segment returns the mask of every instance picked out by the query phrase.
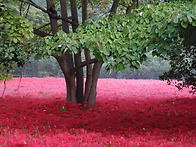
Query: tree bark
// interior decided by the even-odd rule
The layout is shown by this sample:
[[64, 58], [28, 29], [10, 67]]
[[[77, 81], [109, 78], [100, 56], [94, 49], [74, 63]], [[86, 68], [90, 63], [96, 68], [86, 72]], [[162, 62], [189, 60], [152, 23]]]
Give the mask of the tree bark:
[[101, 60], [99, 61], [98, 61], [94, 64], [93, 71], [92, 83], [91, 86], [90, 93], [87, 100], [88, 100], [88, 106], [90, 107], [95, 106], [96, 98], [97, 90], [96, 92], [98, 78], [100, 73], [101, 68], [103, 64], [103, 61]]
[[[57, 19], [52, 17], [53, 16], [49, 14], [50, 22], [51, 26], [51, 30], [54, 36], [58, 31], [58, 28]], [[55, 6], [53, 2], [53, 0], [47, 0], [47, 10], [51, 12], [53, 14], [57, 15], [57, 11], [55, 10]]]
[[[76, 72], [76, 80], [77, 84], [76, 91], [77, 103], [83, 103], [84, 99], [83, 93], [84, 85], [83, 87], [84, 79], [83, 68], [79, 68]], [[81, 64], [82, 63], [81, 56], [81, 52], [80, 52], [76, 54], [75, 57], [75, 66], [77, 66]]]
[[[91, 64], [87, 64], [86, 69], [86, 75], [85, 90], [84, 101], [87, 101], [88, 98], [90, 93], [92, 82], [92, 73], [93, 75], [92, 70], [92, 65]], [[85, 57], [86, 61], [90, 60], [91, 59], [90, 55], [90, 51], [86, 50], [85, 51]]]
[[67, 1], [65, 0], [60, 0], [61, 12], [61, 17], [63, 18], [62, 22], [62, 26], [63, 30], [65, 33], [69, 33], [69, 26], [68, 22], [67, 22], [63, 20], [68, 20], [67, 9]]
[[[87, 64], [86, 67], [86, 77], [85, 86], [85, 90], [84, 101], [87, 101], [88, 97], [89, 96], [92, 83], [92, 66], [91, 64]], [[83, 24], [88, 17], [88, 13], [87, 9], [88, 1], [86, 0], [82, 0], [82, 22]], [[85, 60], [87, 61], [91, 60], [90, 51], [89, 51], [85, 49], [84, 52], [85, 56]]]
[[68, 61], [67, 63], [68, 59], [66, 57], [68, 54], [65, 53], [64, 55], [60, 56], [58, 56], [54, 55], [54, 56], [58, 62], [64, 75], [66, 83], [67, 93], [67, 101], [72, 102], [76, 102], [76, 93], [75, 78], [73, 74], [71, 75], [70, 73], [72, 65], [72, 63], [71, 65]]
[[126, 14], [128, 14], [134, 7], [137, 2], [137, 8], [138, 6], [138, 0], [133, 0], [132, 4], [131, 5], [130, 7], [129, 5], [126, 11]]
[[84, 23], [88, 16], [87, 12], [87, 8], [88, 2], [87, 0], [82, 0], [82, 23]]
[[[83, 94], [83, 85], [84, 81], [83, 68], [81, 68], [77, 70], [76, 73], [76, 83], [77, 81], [76, 92], [77, 102], [79, 103], [83, 103], [84, 99], [82, 98], [84, 97]], [[78, 20], [78, 16], [77, 9], [76, 0], [70, 0], [71, 7], [71, 11], [72, 21], [74, 24], [78, 24], [79, 26]], [[76, 66], [80, 65], [82, 61], [81, 56], [81, 52], [79, 51], [78, 53], [74, 55], [75, 65]], [[78, 26], [72, 25], [72, 29], [74, 33], [75, 32], [77, 27]]]
[[112, 14], [116, 14], [119, 3], [120, 0], [113, 0], [113, 4], [110, 12], [110, 17]]
[[76, 95], [76, 90], [75, 81], [75, 77], [73, 76], [68, 77], [70, 78], [65, 78], [67, 91], [67, 101], [70, 102], [77, 102]]
[[74, 24], [77, 24], [77, 26], [73, 25], [72, 26], [73, 32], [75, 32], [75, 31], [79, 24], [78, 21], [78, 16], [77, 9], [76, 0], [70, 0], [71, 7], [71, 11], [72, 21]]

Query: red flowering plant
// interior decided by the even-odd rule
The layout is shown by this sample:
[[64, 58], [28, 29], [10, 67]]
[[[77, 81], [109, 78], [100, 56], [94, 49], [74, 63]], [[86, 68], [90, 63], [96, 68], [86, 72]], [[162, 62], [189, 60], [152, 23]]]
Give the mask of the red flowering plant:
[[[7, 88], [4, 94], [4, 98], [0, 99], [0, 146], [74, 146], [78, 147], [95, 146], [105, 147], [114, 146], [119, 146], [123, 147], [130, 146], [180, 146], [196, 146], [196, 104], [196, 99], [195, 95], [190, 95], [187, 88], [182, 91], [178, 91], [174, 86], [168, 86], [166, 82], [155, 80], [130, 80], [100, 79], [98, 83], [97, 103], [94, 108], [84, 109], [79, 105], [73, 104], [65, 101], [64, 96], [66, 89], [62, 88], [65, 80], [61, 78], [23, 78], [19, 89], [16, 90], [19, 82], [19, 78], [15, 78], [7, 83]], [[0, 92], [3, 92], [3, 83], [0, 83]]]

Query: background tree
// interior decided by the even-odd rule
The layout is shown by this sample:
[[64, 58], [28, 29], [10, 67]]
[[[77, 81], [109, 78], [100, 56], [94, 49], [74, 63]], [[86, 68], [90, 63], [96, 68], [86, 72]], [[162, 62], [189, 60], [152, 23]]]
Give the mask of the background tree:
[[[34, 34], [44, 38], [33, 40], [34, 44], [29, 42], [31, 46], [31, 50], [21, 50], [27, 53], [34, 53], [36, 59], [52, 56], [57, 60], [63, 72], [65, 78], [67, 89], [67, 101], [83, 103], [85, 101], [87, 101], [89, 105], [94, 105], [96, 98], [96, 88], [98, 79], [102, 64], [106, 62], [106, 68], [116, 71], [123, 71], [126, 65], [129, 65], [131, 69], [138, 69], [141, 63], [146, 60], [146, 53], [150, 52], [154, 55], [165, 57], [170, 57], [181, 54], [184, 46], [183, 40], [181, 39], [185, 31], [186, 31], [191, 27], [196, 27], [196, 22], [195, 1], [191, 2], [165, 2], [148, 5], [142, 5], [142, 3], [138, 9], [132, 9], [136, 7], [137, 1], [125, 1], [121, 0], [105, 1], [91, 1], [93, 2], [88, 4], [86, 0], [80, 1], [70, 0], [72, 1], [60, 0], [61, 1], [46, 0], [46, 9], [40, 6], [31, 0], [19, 1], [21, 2], [30, 5], [48, 14], [50, 25], [44, 29], [43, 27], [39, 28], [34, 28]], [[94, 19], [90, 19], [86, 20], [88, 15], [87, 6], [93, 8], [97, 3], [107, 5], [106, 10], [110, 6], [108, 13], [104, 12], [102, 16]], [[83, 86], [84, 80], [83, 71], [83, 67], [87, 67], [85, 86], [85, 91]], [[82, 5], [82, 26], [80, 23], [78, 11]], [[8, 40], [8, 44], [16, 43], [21, 45], [24, 42], [12, 41]], [[8, 15], [3, 13], [3, 17], [1, 20], [5, 20]], [[82, 59], [82, 54], [85, 54], [85, 60]], [[70, 17], [69, 14], [69, 5], [70, 7]], [[115, 16], [115, 14], [120, 14], [119, 16]], [[4, 53], [8, 52], [7, 48]], [[119, 7], [121, 11], [117, 11]], [[12, 57], [9, 61], [13, 61]], [[5, 7], [4, 4], [1, 8]]]
[[[175, 54], [170, 56], [169, 57], [171, 68], [169, 71], [164, 73], [160, 78], [168, 81], [169, 84], [174, 83], [179, 90], [183, 89], [184, 87], [188, 87], [192, 88], [191, 93], [195, 93], [196, 91], [196, 47], [196, 28], [189, 26], [187, 30], [184, 33], [182, 37], [183, 37], [183, 42], [184, 46], [182, 50], [181, 54], [176, 56]], [[176, 79], [179, 81], [174, 81], [171, 79]]]

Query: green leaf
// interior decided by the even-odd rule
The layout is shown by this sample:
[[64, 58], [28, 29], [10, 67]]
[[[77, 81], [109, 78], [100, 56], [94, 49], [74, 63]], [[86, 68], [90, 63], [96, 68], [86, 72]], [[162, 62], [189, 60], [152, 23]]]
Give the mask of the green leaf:
[[157, 56], [158, 55], [157, 51], [153, 51], [152, 54], [152, 56]]
[[181, 25], [183, 28], [187, 28], [188, 26], [188, 22], [181, 22]]
[[192, 25], [195, 26], [196, 26], [196, 20], [194, 20], [193, 22], [192, 20]]
[[16, 38], [13, 38], [13, 42], [16, 43], [18, 42]]
[[147, 33], [148, 31], [150, 34], [151, 30], [151, 27], [148, 27], [147, 29]]
[[178, 23], [178, 17], [174, 17], [173, 21], [174, 23]]
[[122, 64], [118, 64], [117, 67], [117, 69], [121, 71], [122, 73], [125, 69], [125, 66]]
[[164, 48], [158, 48], [158, 54], [161, 54], [164, 50]]
[[132, 65], [131, 65], [128, 67], [132, 70], [134, 70], [136, 68]]
[[187, 17], [190, 23], [192, 22], [192, 17], [189, 15], [187, 15]]
[[179, 50], [175, 50], [174, 53], [179, 56], [181, 53], [181, 51]]
[[37, 54], [34, 56], [35, 60], [41, 59], [42, 57], [42, 55]]

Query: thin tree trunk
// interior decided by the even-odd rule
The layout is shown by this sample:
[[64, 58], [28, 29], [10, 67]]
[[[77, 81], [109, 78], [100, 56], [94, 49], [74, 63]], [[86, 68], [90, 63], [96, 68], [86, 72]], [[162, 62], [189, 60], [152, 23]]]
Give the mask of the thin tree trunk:
[[[86, 75], [85, 90], [84, 101], [87, 101], [88, 97], [89, 96], [92, 82], [92, 66], [91, 64], [87, 64], [86, 67]], [[88, 16], [87, 12], [88, 13], [87, 9], [88, 1], [86, 0], [82, 0], [82, 23], [84, 23]], [[91, 52], [85, 49], [84, 52], [85, 56], [85, 60], [87, 61], [91, 59], [90, 53]]]
[[84, 23], [88, 16], [87, 12], [87, 8], [88, 2], [87, 0], [82, 0], [82, 23]]
[[94, 106], [96, 101], [96, 97], [97, 91], [96, 92], [98, 78], [100, 73], [101, 68], [103, 64], [103, 61], [101, 60], [99, 61], [98, 61], [94, 64], [93, 71], [93, 76], [91, 88], [90, 93], [88, 99], [88, 103], [89, 107]]
[[[57, 19], [52, 17], [53, 16], [49, 15], [51, 27], [51, 29], [54, 36], [58, 31], [58, 28]], [[57, 11], [55, 10], [55, 6], [53, 0], [47, 0], [47, 10], [56, 15], [57, 15]]]
[[110, 17], [111, 15], [112, 14], [116, 14], [119, 3], [120, 0], [113, 0], [113, 4], [110, 12]]
[[[69, 33], [69, 24], [65, 21], [63, 21], [68, 19], [67, 10], [67, 1], [65, 0], [60, 0], [61, 11], [61, 15], [64, 20], [62, 20], [62, 28], [65, 33]], [[64, 56], [64, 57], [66, 61], [69, 66], [68, 65], [69, 69], [70, 71], [72, 67], [73, 69], [73, 59], [72, 54], [71, 54], [67, 52], [66, 52]]]
[[[83, 93], [83, 85], [84, 81], [83, 68], [81, 68], [77, 70], [76, 73], [76, 82], [77, 80], [76, 92], [77, 102], [79, 103], [83, 103], [84, 99], [83, 96], [84, 98]], [[75, 24], [79, 24], [78, 21], [78, 16], [77, 9], [76, 0], [70, 0], [71, 8], [72, 22]], [[81, 56], [81, 52], [78, 52], [78, 53], [74, 55], [75, 61], [75, 66], [76, 66], [80, 65], [82, 61]], [[78, 26], [72, 25], [72, 29], [74, 33], [75, 32], [77, 27]]]
[[[66, 53], [61, 56], [53, 55], [55, 57], [59, 64], [64, 74], [65, 79], [66, 83], [67, 91], [67, 101], [74, 102], [76, 102], [76, 95], [75, 80], [74, 76], [70, 76], [70, 70], [72, 66], [73, 68], [73, 61], [71, 55], [67, 53]], [[49, 15], [50, 19], [51, 29], [54, 36], [58, 31], [58, 27], [57, 20], [51, 16]], [[57, 11], [55, 10], [55, 6], [53, 2], [53, 0], [47, 0], [47, 10], [56, 15], [57, 15]], [[62, 17], [66, 19], [67, 19], [66, 8], [66, 4], [65, 6], [66, 0], [61, 0], [61, 9]], [[68, 25], [67, 23], [63, 21], [63, 30], [68, 33], [69, 30]]]
[[72, 25], [72, 26], [73, 31], [74, 33], [79, 24], [78, 21], [78, 16], [77, 9], [76, 0], [70, 0], [71, 7], [71, 11], [72, 21], [74, 24], [77, 24], [77, 27], [76, 25]]
[[[79, 68], [76, 72], [76, 78], [77, 82], [76, 80], [77, 84], [76, 91], [77, 103], [83, 103], [84, 99], [83, 93], [84, 85], [83, 87], [84, 79], [83, 68]], [[76, 66], [81, 64], [82, 60], [81, 59], [81, 52], [80, 52], [76, 54], [75, 57], [75, 64]]]
[[[84, 99], [86, 102], [88, 98], [90, 93], [92, 82], [92, 65], [90, 64], [89, 63], [86, 67], [86, 75], [85, 90], [85, 94]], [[85, 55], [86, 61], [91, 59], [90, 55], [90, 51], [86, 50], [85, 51]]]
[[130, 7], [129, 5], [126, 11], [126, 14], [128, 14], [134, 7], [137, 2], [137, 8], [138, 6], [138, 0], [133, 0], [132, 4], [131, 5]]
[[66, 20], [68, 20], [67, 9], [67, 1], [65, 0], [60, 0], [61, 12], [61, 16], [63, 19], [65, 20], [63, 20], [62, 21], [62, 27], [64, 32], [69, 33], [69, 24], [65, 21], [63, 21]]

